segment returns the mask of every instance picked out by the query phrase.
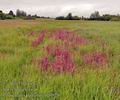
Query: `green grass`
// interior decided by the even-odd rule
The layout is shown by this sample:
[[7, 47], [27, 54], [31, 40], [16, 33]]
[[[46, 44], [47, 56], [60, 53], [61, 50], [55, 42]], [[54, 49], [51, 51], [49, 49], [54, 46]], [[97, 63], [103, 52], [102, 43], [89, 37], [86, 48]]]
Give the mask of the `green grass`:
[[[28, 21], [16, 20], [0, 21], [0, 100], [120, 100], [120, 22], [111, 22], [89, 21], [65, 21], [45, 20], [41, 19], [41, 20]], [[104, 52], [109, 55], [109, 63], [108, 68], [100, 69], [93, 69], [88, 66], [84, 65], [80, 59], [79, 55], [75, 57], [77, 63], [79, 63], [78, 70], [74, 75], [66, 74], [59, 74], [55, 75], [50, 73], [42, 73], [32, 61], [36, 57], [40, 57], [44, 55], [44, 51], [42, 49], [42, 45], [49, 43], [54, 43], [54, 41], [46, 39], [43, 44], [36, 49], [31, 46], [31, 42], [36, 36], [32, 37], [24, 34], [25, 33], [34, 32], [38, 32], [45, 29], [50, 31], [61, 28], [76, 31], [76, 33], [85, 38], [94, 42], [89, 45], [80, 47], [78, 51], [82, 54], [86, 52], [99, 51]], [[30, 94], [34, 95], [35, 93], [40, 95], [37, 97], [30, 97], [25, 94]], [[13, 97], [2, 96], [5, 94], [14, 95]], [[32, 89], [31, 91], [25, 90], [20, 92], [20, 89]], [[26, 84], [19, 84], [15, 82], [26, 82]], [[6, 89], [10, 89], [10, 91], [4, 90]], [[17, 90], [11, 90], [15, 88]], [[17, 95], [22, 95], [20, 97]], [[104, 43], [104, 48], [103, 46]]]

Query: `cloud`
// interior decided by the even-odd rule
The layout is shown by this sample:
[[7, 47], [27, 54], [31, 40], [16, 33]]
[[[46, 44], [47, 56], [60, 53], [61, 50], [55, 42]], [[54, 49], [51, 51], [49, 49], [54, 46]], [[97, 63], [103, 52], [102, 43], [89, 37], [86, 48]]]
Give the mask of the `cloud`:
[[44, 1], [40, 0], [19, 0], [21, 1], [17, 0], [0, 0], [0, 9], [6, 11], [4, 12], [8, 12], [11, 8], [11, 10], [16, 11], [16, 9], [19, 9], [24, 10], [28, 13], [35, 14], [37, 14], [41, 16], [48, 16], [55, 17], [59, 15], [65, 15], [70, 12], [74, 14], [74, 15], [85, 16], [89, 16], [90, 14], [91, 13], [96, 10], [99, 10], [101, 14], [106, 13], [116, 14], [120, 12], [120, 6], [119, 8], [120, 1], [118, 0], [115, 1], [111, 0], [42, 0]]

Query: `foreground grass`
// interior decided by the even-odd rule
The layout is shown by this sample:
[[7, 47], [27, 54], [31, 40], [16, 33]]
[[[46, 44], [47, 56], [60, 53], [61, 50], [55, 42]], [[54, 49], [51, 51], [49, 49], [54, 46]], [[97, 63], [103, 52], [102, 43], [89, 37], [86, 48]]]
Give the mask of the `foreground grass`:
[[[119, 29], [120, 23], [118, 22], [99, 22], [93, 21], [95, 22], [89, 21], [64, 21], [46, 20], [42, 20], [28, 21], [17, 20], [9, 21], [0, 21], [0, 100], [37, 100], [120, 100], [120, 27]], [[75, 31], [80, 35], [85, 38], [92, 40], [94, 43], [88, 46], [84, 46], [80, 47], [80, 53], [95, 51], [100, 51], [104, 52], [108, 54], [110, 59], [108, 67], [103, 69], [93, 69], [89, 66], [81, 64], [78, 54], [78, 59], [77, 63], [80, 63], [78, 67], [78, 71], [73, 75], [67, 74], [58, 74], [56, 75], [48, 73], [42, 73], [37, 67], [37, 65], [32, 62], [33, 58], [43, 56], [42, 46], [39, 46], [37, 50], [31, 46], [31, 40], [36, 37], [29, 37], [26, 34], [33, 31], [36, 32], [46, 29], [50, 31], [62, 28]], [[51, 42], [47, 38], [42, 45]]]

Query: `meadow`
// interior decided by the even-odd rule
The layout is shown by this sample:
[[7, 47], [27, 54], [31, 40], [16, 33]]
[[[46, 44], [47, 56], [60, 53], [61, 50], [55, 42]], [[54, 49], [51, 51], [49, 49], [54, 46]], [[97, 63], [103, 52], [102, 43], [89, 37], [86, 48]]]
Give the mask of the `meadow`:
[[0, 21], [0, 100], [120, 100], [120, 22], [111, 21], [107, 22], [101, 21], [60, 21], [49, 19], [24, 20], [23, 20], [18, 19], [14, 20], [8, 20]]

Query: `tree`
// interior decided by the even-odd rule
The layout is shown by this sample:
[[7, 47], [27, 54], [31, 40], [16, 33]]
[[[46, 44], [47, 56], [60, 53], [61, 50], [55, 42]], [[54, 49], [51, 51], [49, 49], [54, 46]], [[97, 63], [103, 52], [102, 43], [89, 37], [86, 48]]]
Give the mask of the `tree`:
[[8, 14], [8, 15], [15, 16], [12, 10], [10, 10]]
[[1, 9], [0, 12], [1, 13], [3, 13]]
[[17, 17], [26, 17], [27, 16], [26, 12], [21, 10], [17, 9], [16, 14]]
[[4, 20], [6, 17], [2, 10], [0, 10], [0, 19]]
[[100, 16], [99, 12], [97, 11], [96, 11], [90, 15], [90, 19], [98, 19]]
[[20, 17], [21, 13], [22, 12], [18, 9], [17, 8], [16, 15], [18, 17]]
[[27, 16], [27, 15], [25, 11], [21, 11], [21, 16], [23, 16], [23, 17]]
[[73, 19], [72, 14], [73, 13], [69, 13], [66, 17], [66, 20], [72, 20]]

